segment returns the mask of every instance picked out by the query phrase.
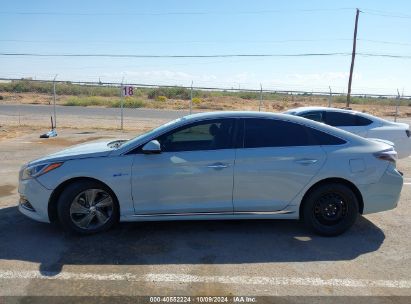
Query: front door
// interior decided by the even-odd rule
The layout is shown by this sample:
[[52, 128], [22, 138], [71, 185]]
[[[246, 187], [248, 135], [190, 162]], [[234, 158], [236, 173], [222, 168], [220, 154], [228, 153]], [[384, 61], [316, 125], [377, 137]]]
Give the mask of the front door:
[[233, 173], [235, 153], [232, 141], [234, 124], [232, 119], [214, 119], [193, 123], [176, 129], [156, 138], [161, 143], [161, 154], [147, 154], [139, 153], [135, 155], [132, 171], [132, 192], [135, 210], [135, 214], [172, 214], [233, 213], [232, 195], [233, 183]]

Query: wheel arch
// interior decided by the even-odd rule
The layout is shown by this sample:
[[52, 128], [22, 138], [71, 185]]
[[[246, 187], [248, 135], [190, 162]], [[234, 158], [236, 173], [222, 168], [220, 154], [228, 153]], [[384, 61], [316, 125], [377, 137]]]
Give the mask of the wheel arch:
[[354, 193], [358, 201], [359, 205], [359, 210], [360, 214], [363, 214], [364, 206], [363, 198], [361, 193], [357, 187], [351, 182], [343, 178], [340, 178], [335, 177], [331, 178], [327, 178], [319, 181], [314, 184], [307, 190], [302, 199], [301, 202], [299, 209], [299, 216], [301, 220], [303, 217], [303, 211], [302, 213], [304, 203], [311, 192], [318, 187], [326, 184], [333, 183], [338, 183], [343, 184], [349, 187]]
[[110, 191], [114, 198], [118, 208], [120, 214], [120, 207], [117, 196], [116, 195], [112, 189], [105, 183], [100, 180], [90, 177], [75, 177], [67, 180], [66, 180], [58, 185], [53, 191], [49, 199], [48, 204], [48, 213], [49, 219], [51, 223], [58, 223], [57, 207], [57, 203], [60, 196], [63, 191], [67, 186], [80, 181], [93, 181], [100, 184], [105, 187]]

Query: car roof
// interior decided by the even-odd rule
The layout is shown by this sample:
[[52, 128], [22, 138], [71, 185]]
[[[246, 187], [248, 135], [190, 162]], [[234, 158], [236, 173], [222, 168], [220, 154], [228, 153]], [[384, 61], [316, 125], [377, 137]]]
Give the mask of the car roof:
[[361, 141], [364, 139], [356, 135], [334, 127], [315, 121], [307, 119], [302, 117], [291, 115], [284, 113], [263, 112], [251, 111], [218, 111], [214, 112], [207, 112], [188, 115], [183, 117], [179, 120], [178, 124], [184, 124], [188, 123], [207, 119], [230, 118], [267, 118], [285, 120], [298, 123], [304, 125], [326, 132], [346, 140], [355, 141]]
[[213, 118], [218, 118], [225, 117], [229, 118], [229, 117], [233, 118], [238, 117], [238, 118], [243, 117], [255, 117], [257, 118], [268, 117], [272, 118], [277, 117], [281, 117], [287, 114], [279, 113], [266, 112], [248, 111], [216, 111], [214, 112], [205, 112], [192, 114], [184, 116], [183, 119], [192, 120], [190, 119], [198, 120], [196, 119]]
[[287, 110], [285, 113], [291, 112], [296, 113], [301, 113], [309, 111], [332, 111], [346, 113], [363, 114], [363, 113], [358, 111], [347, 109], [335, 108], [331, 107], [313, 106], [306, 106], [304, 107], [300, 107]]
[[346, 113], [363, 116], [364, 117], [374, 121], [377, 121], [384, 124], [389, 124], [390, 122], [384, 119], [367, 113], [361, 112], [355, 110], [336, 108], [331, 107], [311, 106], [307, 106], [305, 107], [301, 107], [290, 109], [284, 112], [286, 114], [298, 115], [311, 111], [322, 111], [329, 112], [331, 111], [335, 112]]
[[297, 123], [331, 134], [352, 143], [361, 144], [369, 144], [369, 141], [352, 133], [321, 123], [301, 117], [282, 113], [263, 112], [251, 111], [218, 111], [214, 112], [206, 112], [187, 115], [183, 117], [170, 122], [164, 125], [166, 127], [159, 130], [153, 130], [149, 136], [144, 134], [135, 138], [135, 139], [130, 140], [129, 145], [124, 145], [113, 153], [121, 154], [130, 151], [131, 147], [147, 141], [147, 139], [156, 137], [168, 131], [193, 122], [211, 119], [228, 118], [257, 118], [262, 119], [266, 118], [283, 120]]

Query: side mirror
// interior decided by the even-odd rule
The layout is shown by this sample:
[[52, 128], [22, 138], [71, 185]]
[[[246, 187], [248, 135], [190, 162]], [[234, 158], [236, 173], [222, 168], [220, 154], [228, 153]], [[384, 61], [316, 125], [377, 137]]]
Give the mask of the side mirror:
[[161, 148], [160, 144], [157, 140], [153, 140], [145, 144], [142, 148], [143, 153], [148, 154], [156, 154], [161, 153]]

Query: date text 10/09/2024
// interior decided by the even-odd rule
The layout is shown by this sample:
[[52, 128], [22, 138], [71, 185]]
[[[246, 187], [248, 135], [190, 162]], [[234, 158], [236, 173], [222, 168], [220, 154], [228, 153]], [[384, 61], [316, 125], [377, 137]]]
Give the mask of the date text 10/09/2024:
[[224, 296], [197, 296], [193, 297], [189, 296], [157, 296], [153, 297], [150, 297], [149, 300], [150, 303], [257, 303], [257, 297], [241, 296], [229, 296], [231, 297]]

